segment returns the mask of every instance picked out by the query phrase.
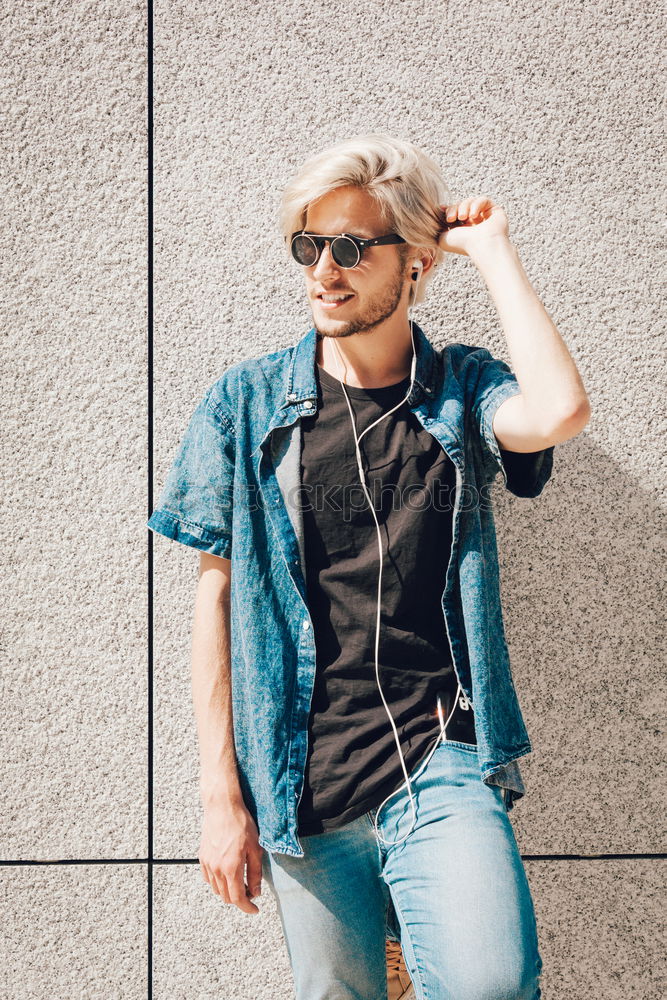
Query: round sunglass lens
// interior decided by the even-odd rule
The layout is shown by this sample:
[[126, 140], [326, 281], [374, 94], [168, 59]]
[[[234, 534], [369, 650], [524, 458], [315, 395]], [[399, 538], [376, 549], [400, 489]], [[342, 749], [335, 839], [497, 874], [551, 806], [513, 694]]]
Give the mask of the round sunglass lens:
[[339, 266], [347, 268], [356, 266], [360, 256], [357, 246], [354, 241], [346, 237], [339, 237], [334, 239], [331, 245], [331, 252], [335, 261]]
[[316, 262], [318, 256], [316, 244], [308, 235], [296, 235], [292, 241], [291, 248], [294, 259], [300, 264], [304, 266], [310, 266]]

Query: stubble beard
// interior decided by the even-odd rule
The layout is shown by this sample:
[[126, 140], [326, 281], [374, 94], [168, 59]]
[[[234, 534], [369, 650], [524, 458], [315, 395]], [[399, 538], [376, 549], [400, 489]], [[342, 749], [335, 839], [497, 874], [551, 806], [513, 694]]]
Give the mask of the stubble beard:
[[381, 298], [377, 298], [353, 319], [344, 323], [335, 330], [322, 329], [314, 319], [315, 328], [320, 337], [330, 337], [334, 338], [345, 337], [358, 333], [371, 332], [384, 321], [392, 316], [398, 307], [402, 294], [405, 271], [405, 263], [400, 259], [397, 273]]

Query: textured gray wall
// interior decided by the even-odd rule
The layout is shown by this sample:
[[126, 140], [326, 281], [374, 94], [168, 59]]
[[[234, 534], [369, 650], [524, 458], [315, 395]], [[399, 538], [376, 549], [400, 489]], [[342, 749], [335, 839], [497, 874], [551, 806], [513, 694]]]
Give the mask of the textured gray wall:
[[[300, 274], [285, 255], [274, 223], [281, 187], [306, 155], [344, 136], [380, 128], [418, 142], [441, 163], [454, 199], [483, 192], [504, 204], [525, 268], [579, 365], [594, 411], [585, 433], [556, 449], [554, 474], [542, 497], [530, 502], [495, 491], [504, 605], [514, 676], [536, 752], [521, 761], [528, 794], [511, 814], [538, 910], [546, 1000], [649, 999], [664, 995], [664, 761], [664, 625], [659, 588], [665, 556], [664, 290], [660, 181], [662, 5], [655, 3], [436, 2], [426, 5], [390, 0], [196, 4], [162, 0], [155, 7], [155, 188], [154, 467], [156, 496], [189, 415], [209, 383], [234, 361], [294, 343], [311, 325]], [[255, 918], [223, 903], [200, 878], [197, 750], [190, 697], [189, 640], [198, 561], [195, 551], [154, 538], [154, 776], [152, 824], [156, 864], [149, 870], [148, 712], [147, 363], [147, 9], [131, 1], [8, 2], [3, 17], [3, 438], [2, 791], [0, 1000], [147, 996], [147, 902], [152, 871], [154, 991], [161, 1000], [274, 1000], [291, 996], [291, 977], [275, 908], [265, 884]], [[449, 255], [417, 319], [437, 346], [461, 339], [509, 358], [489, 296], [470, 261]]]

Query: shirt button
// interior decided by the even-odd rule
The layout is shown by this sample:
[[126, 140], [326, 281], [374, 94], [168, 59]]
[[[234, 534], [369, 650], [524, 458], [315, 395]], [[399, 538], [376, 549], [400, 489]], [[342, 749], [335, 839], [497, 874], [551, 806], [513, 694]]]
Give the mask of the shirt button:
[[304, 408], [308, 408], [308, 409], [313, 407], [313, 402], [310, 400], [305, 400], [303, 406], [304, 404]]
[[304, 620], [303, 624], [303, 628], [304, 630], [308, 630], [310, 626], [310, 624], [308, 620]]

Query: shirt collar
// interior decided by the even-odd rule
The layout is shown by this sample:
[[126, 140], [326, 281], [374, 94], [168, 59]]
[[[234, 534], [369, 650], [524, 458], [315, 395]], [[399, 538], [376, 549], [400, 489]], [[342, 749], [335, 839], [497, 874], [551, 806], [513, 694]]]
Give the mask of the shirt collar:
[[[296, 405], [299, 415], [313, 413], [317, 408], [316, 354], [317, 336], [317, 329], [313, 326], [296, 344], [291, 360], [285, 400], [285, 405]], [[421, 328], [413, 320], [415, 347], [417, 357], [414, 384], [407, 401], [411, 407], [416, 405], [424, 398], [429, 400], [434, 398], [436, 391], [436, 352]]]

